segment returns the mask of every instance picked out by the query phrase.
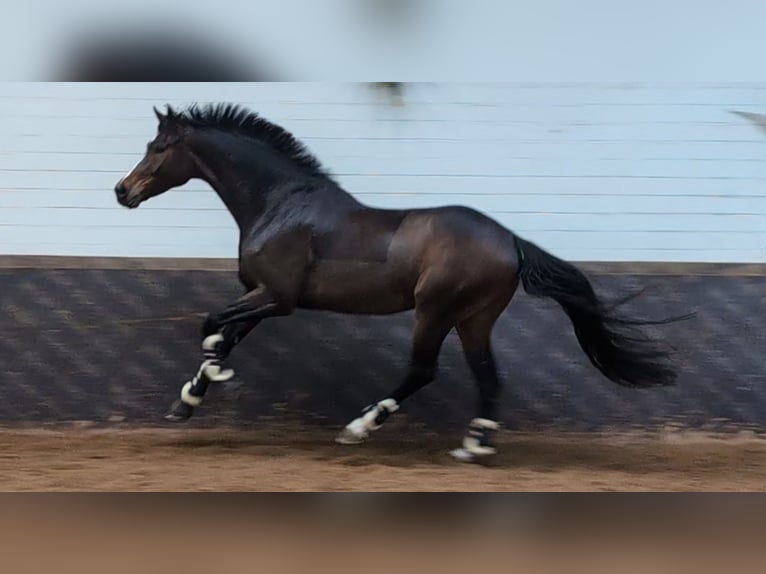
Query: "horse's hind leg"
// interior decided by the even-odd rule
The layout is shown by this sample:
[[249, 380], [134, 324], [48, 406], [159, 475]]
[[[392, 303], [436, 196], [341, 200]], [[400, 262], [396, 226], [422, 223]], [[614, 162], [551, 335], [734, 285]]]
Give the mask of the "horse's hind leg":
[[493, 439], [498, 427], [497, 410], [501, 387], [491, 346], [491, 332], [498, 317], [507, 303], [507, 299], [457, 324], [457, 329], [464, 351], [465, 357], [479, 388], [479, 402], [476, 416], [470, 423], [468, 433], [464, 439], [461, 447], [452, 451], [452, 456], [462, 461], [471, 461], [494, 454], [496, 452]]
[[364, 408], [361, 415], [349, 423], [335, 440], [342, 444], [356, 444], [364, 441], [371, 431], [378, 429], [389, 416], [398, 410], [401, 402], [434, 380], [436, 375], [438, 355], [444, 340], [454, 324], [448, 319], [435, 313], [425, 313], [422, 309], [418, 309], [410, 363], [404, 382], [385, 398]]

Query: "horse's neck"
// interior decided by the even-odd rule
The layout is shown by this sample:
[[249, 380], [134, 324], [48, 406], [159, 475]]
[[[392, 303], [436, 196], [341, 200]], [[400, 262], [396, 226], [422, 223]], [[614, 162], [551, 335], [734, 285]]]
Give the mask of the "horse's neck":
[[217, 147], [204, 140], [191, 145], [192, 154], [198, 166], [200, 178], [208, 183], [218, 194], [241, 229], [251, 226], [262, 214], [268, 205], [268, 193], [277, 186], [283, 177], [268, 160], [266, 149], [255, 149], [254, 153], [246, 155], [242, 149], [226, 149], [235, 146], [237, 142], [228, 142], [226, 147]]
[[[311, 194], [311, 201], [320, 202], [313, 207], [321, 210], [328, 209], [337, 213], [361, 206], [352, 196], [333, 183], [318, 181], [316, 176], [308, 175], [278, 152], [262, 144], [235, 137], [219, 136], [214, 139], [208, 136], [192, 142], [190, 147], [202, 178], [216, 191], [243, 232], [253, 229], [265, 214], [279, 213], [282, 207], [288, 204], [309, 187], [320, 186], [321, 190]], [[305, 200], [307, 196], [303, 194], [299, 202]]]

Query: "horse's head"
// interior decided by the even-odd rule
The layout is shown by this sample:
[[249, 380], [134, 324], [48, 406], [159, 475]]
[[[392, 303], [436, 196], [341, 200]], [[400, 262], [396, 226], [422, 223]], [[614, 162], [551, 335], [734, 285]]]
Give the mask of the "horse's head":
[[118, 203], [129, 208], [136, 208], [145, 200], [163, 193], [170, 189], [184, 184], [193, 176], [195, 167], [193, 160], [185, 148], [183, 140], [185, 126], [169, 105], [165, 115], [153, 108], [159, 122], [157, 136], [148, 143], [146, 153], [133, 169], [116, 184], [115, 191]]

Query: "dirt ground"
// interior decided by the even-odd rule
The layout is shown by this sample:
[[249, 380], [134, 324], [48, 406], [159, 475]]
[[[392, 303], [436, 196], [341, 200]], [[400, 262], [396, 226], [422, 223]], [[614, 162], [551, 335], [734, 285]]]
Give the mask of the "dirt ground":
[[691, 433], [673, 433], [655, 436], [623, 435], [523, 435], [506, 432], [501, 435], [498, 455], [488, 466], [467, 465], [452, 461], [447, 454], [456, 437], [416, 437], [403, 431], [381, 432], [365, 445], [349, 446], [335, 445], [332, 431], [299, 430], [99, 429], [61, 429], [53, 430], [0, 430], [0, 491], [484, 491], [766, 491], [766, 439], [751, 436], [714, 436]]

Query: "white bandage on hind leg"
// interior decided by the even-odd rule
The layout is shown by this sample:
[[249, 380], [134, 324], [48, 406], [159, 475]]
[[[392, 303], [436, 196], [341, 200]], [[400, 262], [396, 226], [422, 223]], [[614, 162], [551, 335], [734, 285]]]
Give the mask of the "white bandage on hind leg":
[[379, 402], [360, 417], [353, 420], [345, 427], [348, 432], [359, 438], [366, 438], [370, 431], [376, 430], [382, 426], [375, 421], [383, 411], [391, 414], [399, 410], [399, 405], [394, 399], [388, 398]]
[[482, 418], [476, 418], [471, 421], [470, 426], [473, 427], [477, 427], [482, 429], [486, 429], [495, 431], [499, 430], [500, 426], [498, 422], [488, 419]]
[[498, 423], [488, 419], [476, 418], [471, 421], [469, 428], [469, 433], [463, 440], [462, 446], [463, 450], [470, 454], [479, 456], [495, 454], [497, 450], [493, 447], [488, 445], [482, 445], [481, 440], [484, 430], [496, 431], [500, 428]]

